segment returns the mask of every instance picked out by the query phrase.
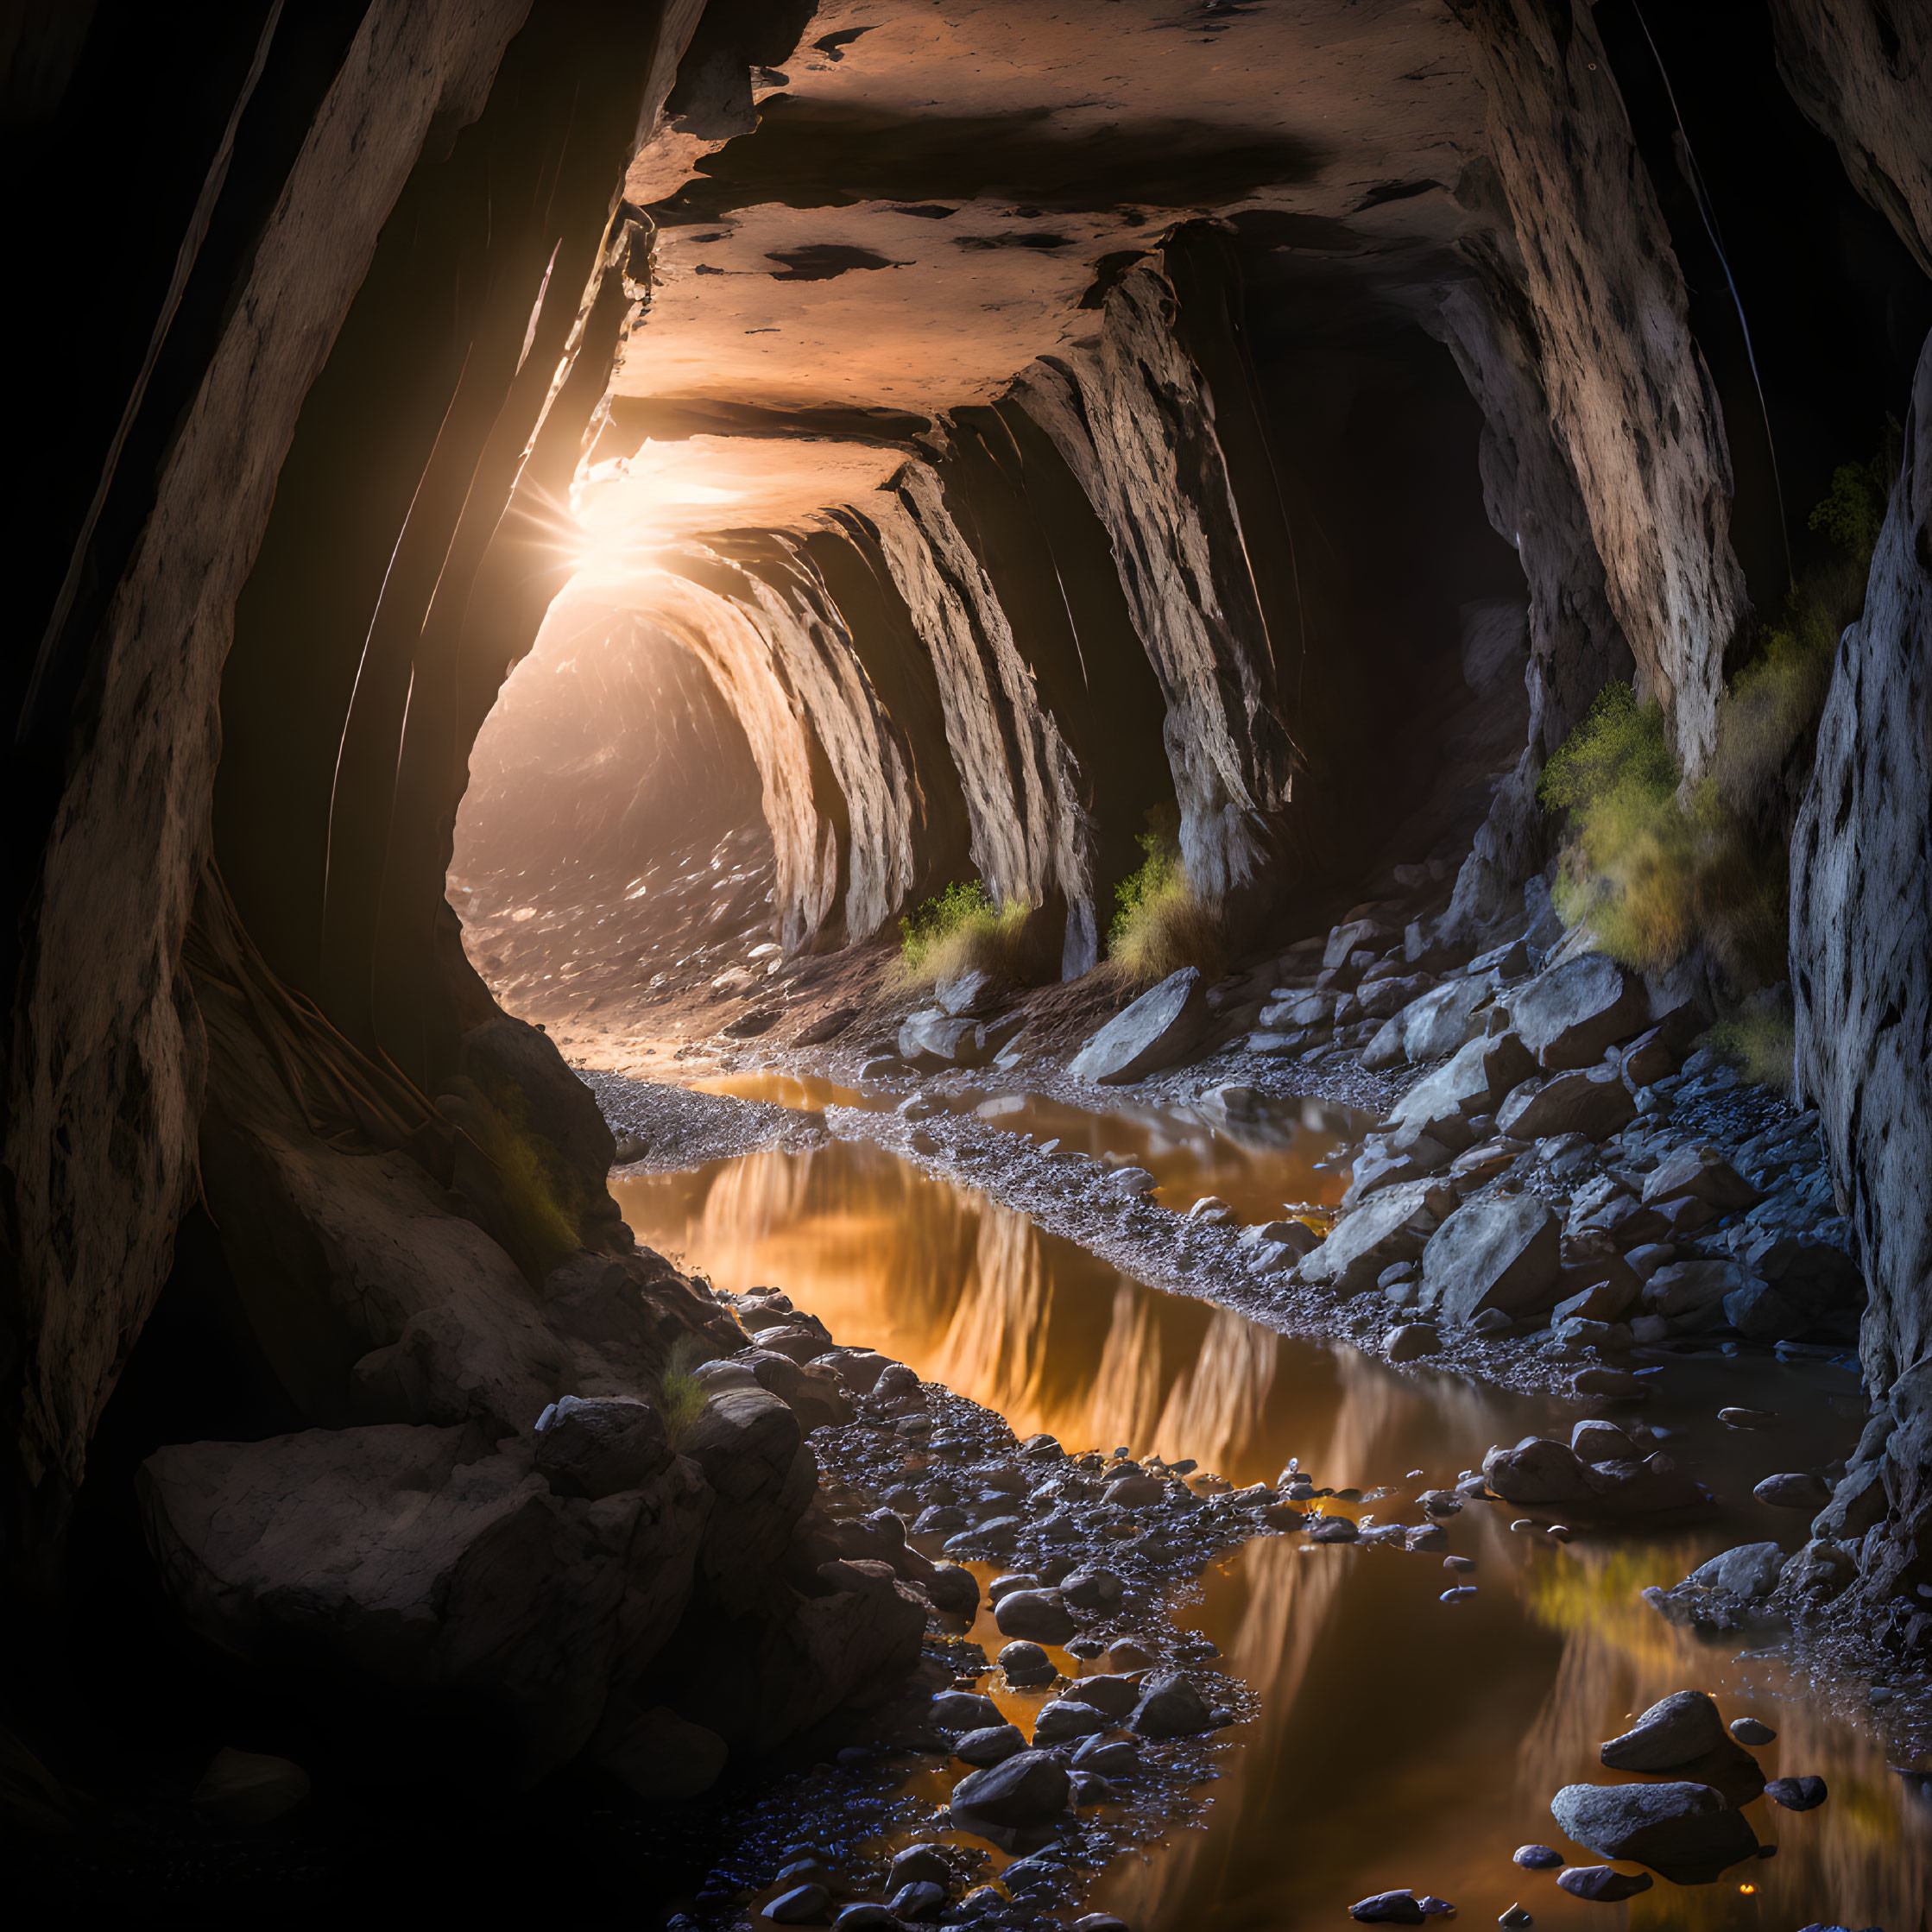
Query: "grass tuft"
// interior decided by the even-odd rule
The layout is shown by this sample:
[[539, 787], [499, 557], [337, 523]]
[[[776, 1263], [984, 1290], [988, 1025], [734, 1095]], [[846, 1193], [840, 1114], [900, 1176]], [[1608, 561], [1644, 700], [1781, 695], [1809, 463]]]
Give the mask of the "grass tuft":
[[1023, 978], [1024, 927], [1032, 908], [1023, 900], [1010, 899], [998, 904], [983, 882], [954, 882], [900, 920], [902, 977], [912, 985], [932, 984], [975, 968], [1006, 977]]
[[1145, 862], [1114, 889], [1117, 910], [1109, 931], [1109, 957], [1129, 978], [1139, 983], [1152, 983], [1186, 966], [1197, 967], [1208, 979], [1219, 978], [1226, 965], [1225, 932], [1217, 911], [1194, 893], [1175, 843], [1157, 831], [1140, 837]]

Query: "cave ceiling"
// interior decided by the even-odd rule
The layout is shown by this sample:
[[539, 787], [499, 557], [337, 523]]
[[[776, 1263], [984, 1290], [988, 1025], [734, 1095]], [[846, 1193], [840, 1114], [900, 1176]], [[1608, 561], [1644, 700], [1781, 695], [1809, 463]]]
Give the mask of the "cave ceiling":
[[[629, 172], [626, 194], [656, 223], [648, 296], [612, 382], [610, 420], [578, 507], [591, 536], [588, 570], [604, 587], [653, 547], [729, 528], [804, 527], [888, 481], [910, 439], [944, 413], [995, 400], [1026, 367], [1092, 336], [1110, 278], [1179, 222], [1208, 218], [1234, 224], [1252, 281], [1304, 288], [1310, 330], [1358, 325], [1364, 310], [1409, 313], [1424, 292], [1462, 272], [1452, 246], [1486, 216], [1482, 91], [1471, 69], [1466, 35], [1442, 0], [1335, 0], [1291, 6], [1253, 0], [1085, 0], [912, 7], [898, 0], [824, 0], [775, 65], [728, 47], [693, 49], [668, 112]], [[742, 38], [771, 56], [769, 22]]]

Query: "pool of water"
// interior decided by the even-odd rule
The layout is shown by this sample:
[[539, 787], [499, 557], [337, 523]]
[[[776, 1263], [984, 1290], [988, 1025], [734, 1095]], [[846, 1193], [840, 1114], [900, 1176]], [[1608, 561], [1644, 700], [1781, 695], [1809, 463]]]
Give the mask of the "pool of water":
[[[1568, 1546], [1509, 1530], [1510, 1512], [1472, 1506], [1449, 1523], [1450, 1548], [1477, 1568], [1451, 1577], [1434, 1557], [1263, 1537], [1228, 1552], [1180, 1612], [1261, 1695], [1260, 1715], [1228, 1733], [1205, 1820], [1103, 1875], [1095, 1900], [1141, 1932], [1259, 1932], [1342, 1923], [1349, 1900], [1403, 1885], [1452, 1899], [1466, 1923], [1489, 1923], [1518, 1901], [1544, 1925], [1789, 1931], [1815, 1922], [1910, 1932], [1932, 1888], [1926, 1807], [1865, 1733], [1788, 1690], [1776, 1656], [1740, 1657], [1737, 1640], [1709, 1647], [1665, 1624], [1638, 1596], [1644, 1585], [1673, 1583], [1705, 1556], [1746, 1540], [1801, 1541], [1803, 1519], [1756, 1504], [1750, 1487], [1771, 1470], [1812, 1467], [1843, 1452], [1865, 1410], [1851, 1379], [1831, 1367], [1713, 1356], [1667, 1367], [1647, 1418], [1720, 1500], [1706, 1519], [1659, 1534], [1579, 1529]], [[1353, 1513], [1416, 1521], [1415, 1492], [1453, 1479], [1494, 1442], [1567, 1430], [1575, 1406], [1486, 1390], [1443, 1374], [1404, 1375], [1356, 1351], [1299, 1342], [1222, 1310], [1143, 1285], [985, 1196], [934, 1179], [868, 1142], [837, 1142], [809, 1152], [772, 1152], [616, 1185], [636, 1234], [734, 1290], [773, 1284], [822, 1317], [843, 1342], [871, 1344], [1002, 1413], [1020, 1434], [1049, 1430], [1068, 1447], [1190, 1457], [1239, 1484], [1272, 1478], [1292, 1455], [1323, 1484], [1397, 1492]], [[1690, 1687], [1712, 1692], [1727, 1719], [1750, 1710], [1781, 1733], [1759, 1756], [1770, 1775], [1822, 1774], [1833, 1793], [1821, 1809], [1798, 1815], [1758, 1800], [1746, 1815], [1777, 1854], [1697, 1889], [1663, 1882], [1624, 1906], [1590, 1905], [1509, 1863], [1518, 1843], [1559, 1841], [1547, 1801], [1563, 1783], [1607, 1779], [1595, 1747], [1657, 1696]], [[1715, 1413], [1731, 1402], [1778, 1412], [1775, 1428], [1733, 1431]], [[1444, 1606], [1443, 1588], [1474, 1582], [1475, 1599]]]
[[[1096, 1157], [1106, 1155], [1146, 1169], [1156, 1178], [1156, 1199], [1179, 1212], [1207, 1195], [1226, 1200], [1243, 1222], [1260, 1223], [1296, 1208], [1331, 1209], [1339, 1204], [1350, 1177], [1347, 1154], [1375, 1121], [1372, 1114], [1313, 1096], [1255, 1096], [1234, 1112], [1217, 1106], [1159, 1107], [1096, 1089], [1091, 1104], [1082, 1104], [988, 1083], [929, 1096], [949, 1111], [974, 1115], [994, 1127]], [[693, 1089], [796, 1108], [842, 1106], [889, 1112], [902, 1096], [841, 1086], [817, 1076], [746, 1072], [691, 1081]]]

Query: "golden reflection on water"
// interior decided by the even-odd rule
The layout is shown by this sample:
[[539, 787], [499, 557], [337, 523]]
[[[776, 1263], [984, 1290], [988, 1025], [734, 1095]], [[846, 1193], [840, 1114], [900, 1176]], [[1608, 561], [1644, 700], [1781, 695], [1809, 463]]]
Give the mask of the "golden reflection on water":
[[[1568, 1547], [1510, 1533], [1507, 1512], [1472, 1506], [1451, 1520], [1450, 1548], [1477, 1561], [1472, 1575], [1447, 1574], [1434, 1556], [1257, 1538], [1211, 1569], [1182, 1614], [1260, 1694], [1260, 1714], [1228, 1734], [1203, 1819], [1171, 1834], [1149, 1860], [1126, 1855], [1104, 1875], [1094, 1901], [1144, 1932], [1271, 1932], [1336, 1925], [1351, 1899], [1398, 1885], [1439, 1893], [1475, 1925], [1520, 1901], [1544, 1926], [1651, 1932], [1790, 1932], [1813, 1922], [1913, 1932], [1932, 1883], [1925, 1809], [1873, 1742], [1815, 1702], [1784, 1701], [1775, 1661], [1737, 1661], [1738, 1640], [1708, 1648], [1657, 1618], [1638, 1593], [1740, 1541], [1796, 1535], [1748, 1498], [1758, 1476], [1839, 1454], [1864, 1405], [1805, 1371], [1712, 1362], [1671, 1369], [1673, 1392], [1648, 1413], [1684, 1434], [1699, 1474], [1731, 1503], [1666, 1544], [1583, 1532]], [[1567, 1429], [1568, 1412], [1439, 1375], [1405, 1378], [1354, 1351], [1302, 1344], [1203, 1304], [1151, 1290], [982, 1196], [938, 1183], [868, 1143], [837, 1141], [809, 1153], [764, 1152], [676, 1175], [619, 1179], [615, 1189], [636, 1234], [734, 1290], [774, 1284], [823, 1318], [842, 1341], [869, 1343], [1002, 1413], [1021, 1436], [1045, 1429], [1068, 1445], [1192, 1457], [1237, 1483], [1271, 1479], [1293, 1454], [1325, 1484], [1401, 1490], [1350, 1513], [1417, 1521], [1412, 1493], [1475, 1463], [1490, 1443]], [[1712, 1691], [1726, 1718], [1756, 1714], [1781, 1734], [1760, 1756], [1769, 1774], [1825, 1776], [1833, 1795], [1819, 1811], [1790, 1815], [1759, 1799], [1746, 1815], [1778, 1854], [1701, 1888], [1657, 1885], [1622, 1907], [1577, 1901], [1508, 1860], [1518, 1843], [1560, 1843], [1547, 1803], [1563, 1783], [1607, 1779], [1596, 1747], [1657, 1697], [1689, 1687]], [[1777, 1436], [1726, 1431], [1712, 1419], [1748, 1372], [1752, 1398], [1784, 1417]], [[1025, 1726], [1043, 1695], [994, 1688], [1003, 1708]], [[957, 1765], [923, 1774], [916, 1788], [942, 1800]], [[1462, 1581], [1478, 1585], [1473, 1601], [1443, 1606], [1439, 1592]], [[975, 1633], [994, 1651], [999, 1637], [985, 1615]]]

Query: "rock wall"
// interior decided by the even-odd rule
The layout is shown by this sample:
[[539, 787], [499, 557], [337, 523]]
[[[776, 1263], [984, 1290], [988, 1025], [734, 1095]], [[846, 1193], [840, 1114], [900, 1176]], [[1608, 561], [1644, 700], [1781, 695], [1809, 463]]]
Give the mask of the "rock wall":
[[1688, 329], [1684, 289], [1662, 212], [1632, 140], [1625, 108], [1587, 7], [1563, 0], [1460, 0], [1455, 12], [1471, 30], [1489, 99], [1488, 142], [1518, 247], [1551, 425], [1573, 467], [1602, 569], [1604, 594], [1637, 662], [1645, 691], [1664, 702], [1679, 754], [1694, 774], [1712, 754], [1725, 653], [1747, 613], [1744, 582], [1728, 542], [1731, 467], [1721, 416], [1703, 359]]
[[[167, 1273], [174, 1225], [192, 1193], [205, 1054], [199, 1023], [177, 961], [207, 838], [209, 799], [219, 742], [216, 700], [236, 603], [267, 521], [300, 408], [374, 253], [379, 232], [432, 129], [473, 118], [528, 0], [396, 3], [369, 7], [318, 99], [271, 93], [260, 103], [287, 152], [285, 171], [266, 195], [262, 179], [229, 170], [241, 121], [275, 53], [268, 46], [235, 101], [229, 142], [211, 173], [182, 262], [237, 270], [223, 314], [158, 464], [154, 496], [123, 559], [104, 557], [83, 530], [75, 553], [112, 584], [93, 632], [67, 645], [85, 660], [72, 713], [46, 725], [60, 748], [50, 829], [28, 881], [32, 937], [11, 990], [3, 1155], [13, 1390], [9, 1429], [28, 1515], [16, 1555], [35, 1562], [82, 1474], [87, 1439]], [[143, 392], [135, 389], [120, 433], [139, 426]], [[212, 230], [237, 257], [195, 251]], [[232, 220], [260, 223], [240, 239], [222, 229], [232, 200]]]
[[[1819, 733], [1815, 762], [1793, 838], [1790, 937], [1799, 1080], [1822, 1114], [1834, 1183], [1855, 1228], [1870, 1294], [1860, 1350], [1878, 1409], [1834, 1501], [1814, 1529], [1818, 1537], [1855, 1546], [1869, 1612], [1905, 1647], [1923, 1647], [1932, 1630], [1918, 1588], [1932, 1584], [1932, 1230], [1923, 1180], [1932, 1153], [1932, 338], [1922, 351], [1906, 417], [1903, 460], [1871, 568], [1862, 617], [1841, 638]], [[1836, 143], [1851, 177], [1932, 274], [1932, 123], [1923, 104], [1932, 60], [1932, 25], [1919, 9], [1880, 9], [1858, 0], [1775, 1], [1779, 66], [1801, 107]]]

